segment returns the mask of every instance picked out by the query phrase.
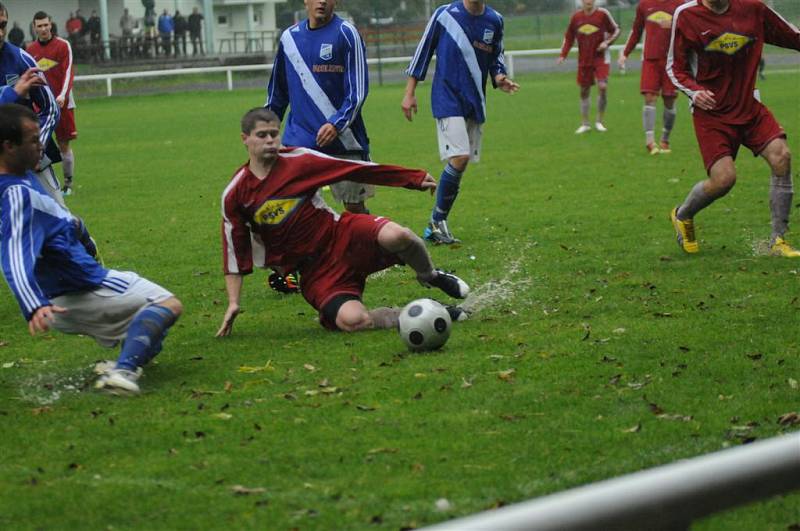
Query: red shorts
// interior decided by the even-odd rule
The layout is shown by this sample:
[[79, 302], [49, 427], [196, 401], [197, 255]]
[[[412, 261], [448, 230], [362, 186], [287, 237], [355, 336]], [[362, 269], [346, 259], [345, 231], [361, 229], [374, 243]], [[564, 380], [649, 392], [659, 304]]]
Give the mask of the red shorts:
[[580, 87], [588, 87], [595, 84], [595, 80], [598, 82], [607, 82], [609, 75], [610, 65], [605, 60], [605, 55], [599, 55], [594, 59], [594, 64], [586, 66], [578, 65], [577, 82]]
[[642, 94], [647, 93], [660, 94], [667, 97], [676, 96], [677, 94], [676, 88], [669, 77], [666, 71], [666, 59], [662, 60], [646, 60], [642, 61], [640, 88]]
[[77, 133], [74, 115], [74, 109], [69, 108], [61, 109], [61, 116], [55, 130], [56, 139], [60, 142], [70, 141], [77, 138]]
[[337, 330], [335, 323], [331, 323], [321, 313], [325, 305], [338, 295], [353, 295], [360, 298], [364, 290], [366, 278], [371, 274], [401, 262], [397, 256], [387, 252], [379, 246], [377, 237], [380, 229], [391, 220], [384, 217], [362, 214], [353, 214], [345, 212], [336, 224], [331, 245], [305, 269], [301, 269], [301, 290], [304, 297], [320, 314], [320, 323], [327, 328]]
[[726, 156], [730, 156], [735, 160], [739, 147], [743, 145], [750, 149], [755, 156], [759, 155], [771, 141], [777, 138], [786, 138], [785, 131], [775, 119], [771, 112], [763, 105], [758, 103], [758, 112], [755, 117], [745, 124], [730, 124], [717, 117], [698, 109], [694, 109], [693, 116], [694, 128], [705, 167], [708, 173], [714, 163]]

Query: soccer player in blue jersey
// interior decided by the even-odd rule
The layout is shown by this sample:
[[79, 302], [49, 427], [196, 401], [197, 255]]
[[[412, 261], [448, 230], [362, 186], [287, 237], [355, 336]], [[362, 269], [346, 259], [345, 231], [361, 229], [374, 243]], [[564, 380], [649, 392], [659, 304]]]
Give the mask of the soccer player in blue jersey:
[[409, 122], [418, 109], [415, 92], [418, 82], [424, 80], [431, 60], [435, 52], [437, 60], [431, 95], [433, 115], [437, 122], [438, 141], [441, 160], [448, 161], [441, 175], [436, 197], [436, 204], [424, 233], [425, 238], [438, 244], [451, 244], [459, 242], [449, 230], [446, 220], [458, 194], [461, 179], [469, 161], [479, 161], [481, 148], [482, 132], [481, 127], [486, 118], [486, 81], [489, 74], [494, 87], [513, 94], [520, 86], [507, 77], [503, 52], [503, 17], [481, 0], [458, 0], [437, 8], [427, 26], [406, 73], [409, 77], [401, 108]]
[[36, 68], [30, 68], [20, 76], [14, 86], [4, 86], [0, 87], [0, 104], [16, 103], [28, 97], [28, 93], [31, 87], [46, 84], [44, 78], [39, 75], [40, 71]]
[[97, 387], [115, 394], [138, 394], [141, 368], [159, 353], [168, 330], [182, 313], [181, 302], [165, 289], [133, 273], [105, 269], [88, 254], [76, 235], [73, 217], [45, 192], [31, 171], [41, 159], [42, 147], [37, 117], [30, 109], [16, 104], [0, 105], [0, 262], [4, 276], [22, 311], [32, 335], [53, 328], [65, 333], [91, 336], [102, 346], [111, 347], [123, 343], [117, 362], [97, 381]]
[[[308, 18], [283, 32], [274, 62], [265, 105], [283, 119], [287, 107], [291, 107], [283, 133], [283, 141], [286, 146], [311, 148], [336, 157], [352, 160], [369, 160], [369, 141], [361, 114], [361, 110], [368, 93], [368, 78], [365, 46], [356, 28], [335, 14], [336, 0], [304, 0]], [[365, 200], [374, 195], [373, 185], [345, 181], [331, 186], [334, 198], [344, 204], [347, 211], [354, 213], [367, 213]]]
[[[44, 188], [60, 205], [64, 206], [61, 189], [52, 167], [52, 162], [60, 161], [60, 154], [56, 145], [52, 138], [52, 134], [59, 120], [60, 112], [54, 95], [46, 84], [42, 84], [29, 89], [27, 98], [22, 99], [17, 102], [37, 111], [40, 128], [40, 140], [46, 148], [45, 154], [36, 169], [37, 177]], [[8, 86], [13, 87], [29, 68], [37, 68], [35, 60], [26, 52], [10, 43], [5, 41], [8, 16], [7, 8], [0, 1], [0, 87]]]

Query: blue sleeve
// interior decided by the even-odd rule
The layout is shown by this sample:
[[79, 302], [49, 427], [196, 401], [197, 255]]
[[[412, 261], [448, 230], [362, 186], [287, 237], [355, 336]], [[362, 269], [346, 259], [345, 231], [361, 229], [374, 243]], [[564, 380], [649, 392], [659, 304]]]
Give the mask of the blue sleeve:
[[439, 14], [449, 6], [445, 5], [436, 10], [428, 23], [418, 46], [406, 72], [408, 76], [413, 77], [420, 81], [425, 79], [428, 68], [438, 43], [441, 30], [441, 26], [438, 22]]
[[504, 35], [504, 23], [502, 17], [499, 18], [498, 33], [496, 36], [496, 42], [489, 67], [490, 78], [494, 87], [497, 87], [494, 78], [500, 74], [507, 75], [507, 71], [505, 63], [504, 52], [503, 33]]
[[286, 59], [282, 42], [281, 42], [276, 53], [270, 78], [267, 89], [267, 99], [265, 106], [277, 114], [282, 121], [289, 102], [288, 86], [286, 76]]
[[51, 304], [38, 284], [35, 275], [36, 256], [40, 254], [45, 235], [43, 228], [34, 222], [33, 207], [31, 200], [31, 190], [24, 186], [10, 186], [4, 193], [0, 202], [0, 259], [4, 276], [17, 301], [26, 320], [30, 320], [33, 314], [38, 308]]
[[347, 59], [344, 76], [345, 80], [344, 92], [345, 96], [341, 106], [333, 116], [328, 117], [328, 122], [334, 125], [338, 132], [348, 128], [358, 116], [360, 112], [368, 93], [368, 78], [365, 46], [357, 30], [351, 24], [343, 24], [340, 28], [346, 45], [349, 49], [346, 55]]
[[[40, 129], [40, 141], [44, 147], [51, 136], [60, 118], [60, 112], [54, 96], [49, 86], [45, 85], [32, 87], [29, 92], [29, 97], [36, 105], [38, 109], [38, 113]], [[25, 64], [25, 70], [38, 67], [35, 61], [27, 52], [21, 51], [20, 56]]]
[[4, 87], [0, 87], [0, 104], [6, 104], [15, 103], [19, 101], [19, 97], [15, 90], [11, 87], [7, 86], [2, 86]]

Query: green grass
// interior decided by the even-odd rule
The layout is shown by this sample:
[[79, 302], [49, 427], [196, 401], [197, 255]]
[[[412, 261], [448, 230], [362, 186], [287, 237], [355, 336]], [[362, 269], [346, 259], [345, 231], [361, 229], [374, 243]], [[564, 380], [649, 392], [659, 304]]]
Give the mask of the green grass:
[[[469, 167], [450, 223], [463, 247], [430, 249], [437, 264], [455, 271], [473, 285], [474, 320], [458, 325], [443, 351], [421, 355], [408, 354], [395, 333], [384, 331], [347, 335], [323, 331], [302, 298], [281, 296], [264, 288], [264, 273], [246, 279], [242, 314], [231, 339], [213, 339], [225, 308], [219, 240], [219, 197], [231, 173], [246, 158], [236, 130], [240, 114], [263, 101], [263, 90], [84, 100], [78, 111], [77, 190], [69, 206], [86, 219], [111, 267], [135, 270], [178, 294], [187, 310], [142, 381], [144, 396], [126, 401], [79, 390], [93, 361], [114, 355], [85, 338], [58, 335], [30, 338], [8, 289], [0, 297], [0, 527], [8, 529], [184, 528], [189, 529], [391, 529], [419, 526], [513, 502], [791, 431], [777, 423], [778, 416], [797, 409], [800, 375], [798, 263], [764, 256], [769, 230], [768, 171], [764, 163], [742, 150], [737, 188], [697, 218], [702, 253], [689, 257], [678, 251], [666, 214], [703, 174], [685, 100], [681, 98], [672, 156], [648, 157], [643, 150], [637, 75], [611, 78], [607, 132], [577, 137], [578, 91], [571, 73], [520, 78], [523, 88], [515, 97], [491, 93], [482, 162]], [[411, 125], [400, 117], [401, 85], [373, 88], [365, 112], [376, 160], [440, 170], [425, 84], [420, 90], [420, 114]], [[800, 495], [794, 494], [720, 515], [697, 526], [702, 529], [784, 529], [800, 522]], [[787, 130], [794, 153], [800, 153], [796, 74], [772, 75], [761, 86], [763, 98]], [[369, 208], [419, 230], [432, 207], [430, 196], [406, 190], [380, 189]], [[368, 305], [400, 304], [428, 294], [403, 268], [369, 280], [365, 300]], [[448, 498], [453, 510], [436, 512], [438, 498]], [[651, 403], [682, 420], [658, 418]], [[236, 496], [234, 485], [265, 490]]]

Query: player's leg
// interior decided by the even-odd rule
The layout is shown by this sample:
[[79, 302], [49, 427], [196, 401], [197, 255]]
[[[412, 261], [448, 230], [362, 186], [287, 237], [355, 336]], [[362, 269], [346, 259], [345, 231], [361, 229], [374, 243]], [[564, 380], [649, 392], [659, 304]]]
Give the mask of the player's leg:
[[659, 154], [659, 149], [655, 142], [656, 104], [658, 94], [651, 92], [643, 92], [644, 100], [644, 104], [642, 112], [643, 127], [645, 132], [646, 150], [652, 155]]
[[772, 228], [770, 241], [771, 253], [778, 256], [791, 257], [800, 257], [800, 252], [791, 247], [784, 239], [784, 235], [788, 228], [792, 206], [793, 194], [793, 182], [791, 172], [791, 154], [785, 138], [780, 137], [772, 140], [760, 154], [767, 162], [771, 168], [770, 199], [771, 222]]
[[74, 172], [74, 154], [70, 146], [69, 140], [58, 142], [62, 155], [62, 165], [64, 176], [62, 191], [64, 195], [71, 195], [72, 191]]
[[663, 98], [664, 107], [663, 114], [663, 124], [662, 133], [659, 146], [662, 153], [671, 153], [671, 150], [669, 141], [672, 130], [673, 130], [676, 118], [676, 111], [675, 107], [676, 95], [669, 96], [664, 93]]
[[604, 60], [598, 60], [595, 66], [595, 76], [598, 88], [597, 109], [595, 128], [601, 132], [608, 131], [604, 124], [604, 118], [607, 106], [608, 99], [607, 95], [608, 89], [608, 81], [610, 70], [610, 65]]
[[335, 322], [336, 328], [341, 331], [352, 332], [373, 329], [388, 329], [397, 327], [400, 310], [399, 308], [383, 307], [370, 310], [356, 297], [351, 295], [335, 296], [323, 309], [324, 318], [330, 322]]
[[437, 136], [441, 160], [448, 161], [440, 176], [436, 194], [436, 201], [431, 213], [430, 220], [423, 234], [426, 239], [438, 244], [452, 244], [461, 242], [452, 235], [447, 224], [447, 219], [459, 192], [461, 180], [471, 158], [471, 140], [467, 120], [459, 116], [437, 119]]
[[393, 254], [414, 270], [420, 283], [427, 286], [437, 287], [450, 296], [456, 298], [464, 298], [469, 292], [469, 286], [457, 276], [435, 268], [424, 242], [413, 231], [390, 221], [381, 227], [377, 236], [378, 245], [387, 252]]
[[[591, 83], [580, 84], [580, 102], [581, 124], [575, 132], [577, 134], [582, 134], [591, 130], [589, 115], [590, 109], [590, 99]], [[579, 69], [579, 72], [586, 70], [584, 69]]]

